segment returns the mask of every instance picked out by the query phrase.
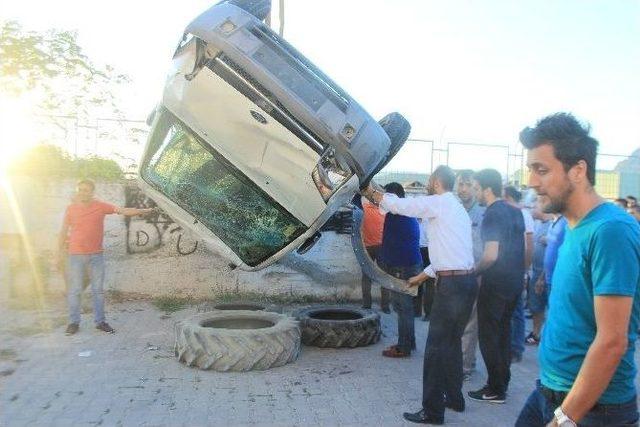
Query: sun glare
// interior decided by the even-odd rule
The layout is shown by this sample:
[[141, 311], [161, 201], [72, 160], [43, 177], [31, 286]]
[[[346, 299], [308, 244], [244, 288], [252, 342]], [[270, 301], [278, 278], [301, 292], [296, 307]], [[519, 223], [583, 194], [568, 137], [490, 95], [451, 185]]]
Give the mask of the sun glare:
[[0, 175], [3, 175], [10, 164], [25, 151], [34, 146], [37, 142], [37, 134], [36, 123], [28, 101], [24, 99], [12, 97], [0, 96]]

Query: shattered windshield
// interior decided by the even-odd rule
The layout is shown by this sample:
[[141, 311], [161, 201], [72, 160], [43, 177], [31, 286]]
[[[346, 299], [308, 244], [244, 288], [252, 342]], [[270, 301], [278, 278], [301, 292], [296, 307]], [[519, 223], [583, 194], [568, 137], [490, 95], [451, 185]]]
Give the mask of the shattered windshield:
[[306, 231], [306, 227], [213, 149], [170, 113], [165, 110], [155, 131], [141, 173], [145, 180], [195, 217], [215, 234], [249, 266], [255, 266], [279, 251]]

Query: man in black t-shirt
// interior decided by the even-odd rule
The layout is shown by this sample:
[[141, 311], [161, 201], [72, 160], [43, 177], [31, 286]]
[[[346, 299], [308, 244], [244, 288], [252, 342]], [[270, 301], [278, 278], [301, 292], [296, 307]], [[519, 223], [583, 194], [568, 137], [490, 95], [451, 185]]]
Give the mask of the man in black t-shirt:
[[502, 193], [502, 178], [496, 170], [486, 169], [474, 174], [474, 186], [480, 203], [487, 206], [482, 224], [481, 233], [484, 248], [482, 257], [476, 266], [476, 273], [481, 275], [481, 284], [477, 304], [480, 349], [488, 372], [487, 384], [479, 390], [467, 393], [474, 400], [496, 403], [504, 403], [510, 378], [511, 346], [511, 317], [522, 291], [522, 278], [524, 274], [525, 252], [524, 232], [525, 228], [521, 211], [498, 198]]

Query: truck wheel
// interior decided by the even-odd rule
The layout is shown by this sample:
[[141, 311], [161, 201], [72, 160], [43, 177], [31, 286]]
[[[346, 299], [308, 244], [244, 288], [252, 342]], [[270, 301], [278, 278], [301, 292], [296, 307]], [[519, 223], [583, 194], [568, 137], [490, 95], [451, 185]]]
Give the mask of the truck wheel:
[[381, 334], [380, 317], [377, 313], [366, 309], [337, 306], [315, 306], [300, 310], [297, 315], [302, 331], [302, 341], [305, 345], [312, 346], [330, 348], [350, 347], [351, 348], [365, 346], [378, 342]]
[[210, 302], [204, 303], [198, 307], [198, 312], [207, 312], [221, 310], [226, 310], [259, 311], [279, 313], [282, 313], [282, 307], [274, 304], [251, 301], [244, 301], [223, 302]]
[[262, 21], [270, 14], [271, 6], [271, 0], [223, 0], [217, 4], [225, 4], [223, 3], [231, 4], [240, 8], [251, 14], [259, 20]]
[[220, 311], [200, 314], [188, 319], [177, 322], [175, 327], [176, 333], [175, 352], [179, 361], [187, 365], [205, 370], [226, 371], [239, 371], [264, 370], [284, 365], [297, 359], [300, 351], [300, 329], [297, 322], [291, 317], [275, 313], [252, 311]]
[[411, 130], [411, 125], [400, 113], [394, 112], [388, 114], [378, 121], [379, 124], [390, 138], [390, 146], [388, 151], [385, 156], [367, 178], [361, 184], [360, 188], [363, 189], [367, 187], [370, 181], [397, 153], [402, 147], [408, 138]]

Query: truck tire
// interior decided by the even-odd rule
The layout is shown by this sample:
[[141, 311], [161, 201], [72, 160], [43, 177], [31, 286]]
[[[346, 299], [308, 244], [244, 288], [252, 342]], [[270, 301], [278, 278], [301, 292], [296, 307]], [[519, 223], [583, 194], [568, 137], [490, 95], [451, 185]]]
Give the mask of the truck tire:
[[222, 4], [227, 3], [238, 7], [242, 9], [251, 14], [259, 20], [262, 21], [270, 14], [271, 6], [271, 0], [223, 0], [217, 4]]
[[282, 307], [274, 304], [251, 301], [233, 301], [231, 302], [208, 302], [204, 303], [198, 307], [198, 312], [207, 312], [221, 310], [262, 311], [267, 312], [282, 313]]
[[225, 371], [237, 371], [264, 370], [284, 365], [296, 360], [300, 352], [300, 342], [301, 334], [298, 322], [291, 317], [275, 313], [255, 311], [218, 311], [216, 312], [204, 313], [176, 323], [175, 329], [176, 333], [175, 353], [179, 361], [187, 365], [205, 370]]
[[377, 122], [381, 126], [388, 136], [391, 142], [389, 149], [386, 155], [374, 169], [367, 178], [361, 184], [360, 188], [362, 189], [366, 188], [373, 177], [383, 168], [384, 168], [403, 146], [410, 134], [411, 130], [411, 126], [407, 119], [399, 113], [393, 112], [388, 114]]
[[299, 311], [296, 316], [299, 321], [302, 332], [302, 342], [306, 345], [326, 348], [357, 347], [366, 346], [378, 342], [381, 334], [380, 317], [376, 312], [366, 309], [338, 306], [313, 306]]

